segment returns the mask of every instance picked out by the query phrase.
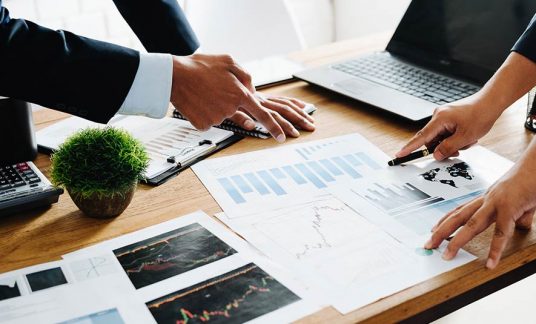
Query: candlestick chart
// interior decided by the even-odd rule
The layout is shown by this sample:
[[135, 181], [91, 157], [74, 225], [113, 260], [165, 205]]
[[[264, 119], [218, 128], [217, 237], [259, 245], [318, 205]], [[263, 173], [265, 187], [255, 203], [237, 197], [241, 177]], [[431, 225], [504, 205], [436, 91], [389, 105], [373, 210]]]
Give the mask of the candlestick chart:
[[219, 260], [236, 253], [236, 251], [205, 228], [196, 223], [114, 250], [115, 255], [136, 289], [141, 288]]

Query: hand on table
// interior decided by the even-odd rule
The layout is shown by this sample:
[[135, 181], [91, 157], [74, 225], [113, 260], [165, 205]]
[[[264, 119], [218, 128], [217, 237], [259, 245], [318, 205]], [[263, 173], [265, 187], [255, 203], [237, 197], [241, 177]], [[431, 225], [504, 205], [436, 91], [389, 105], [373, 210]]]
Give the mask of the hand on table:
[[[314, 119], [308, 114], [303, 111], [307, 103], [297, 99], [277, 96], [266, 95], [256, 91], [255, 95], [261, 105], [269, 111], [280, 126], [284, 130], [285, 134], [294, 137], [298, 137], [300, 134], [296, 126], [305, 131], [315, 131]], [[244, 128], [250, 130], [254, 129], [255, 123], [251, 117], [245, 110], [239, 109], [239, 111], [229, 119]]]
[[285, 133], [292, 136], [299, 136], [299, 132], [292, 126], [291, 121], [306, 130], [313, 130], [312, 119], [302, 111], [304, 103], [298, 100], [280, 97], [267, 97], [256, 93], [251, 81], [251, 76], [245, 71], [228, 55], [211, 55], [196, 54], [185, 57], [173, 56], [173, 73], [171, 97], [171, 102], [192, 124], [196, 129], [205, 130], [212, 126], [218, 125], [228, 118], [247, 129], [254, 129], [253, 118], [263, 124], [273, 137], [279, 142], [283, 142], [286, 138]]
[[534, 180], [536, 168], [534, 160], [525, 160], [524, 163], [518, 164], [500, 179], [483, 195], [459, 207], [445, 215], [433, 229], [432, 237], [425, 245], [426, 250], [436, 248], [461, 226], [460, 230], [450, 241], [443, 255], [444, 259], [449, 260], [455, 257], [459, 249], [477, 235], [494, 223], [495, 227], [494, 233], [490, 248], [486, 266], [491, 269], [495, 268], [499, 261], [504, 250], [516, 227], [522, 229], [530, 229], [536, 206], [536, 188]]
[[425, 145], [429, 147], [436, 143], [441, 142], [436, 148], [434, 152], [434, 156], [436, 160], [442, 160], [450, 157], [459, 155], [459, 151], [467, 148], [477, 143], [479, 139], [487, 133], [491, 128], [500, 115], [501, 111], [488, 107], [486, 103], [473, 96], [464, 99], [436, 109], [429, 123], [409, 141], [396, 155], [396, 157], [403, 157]]

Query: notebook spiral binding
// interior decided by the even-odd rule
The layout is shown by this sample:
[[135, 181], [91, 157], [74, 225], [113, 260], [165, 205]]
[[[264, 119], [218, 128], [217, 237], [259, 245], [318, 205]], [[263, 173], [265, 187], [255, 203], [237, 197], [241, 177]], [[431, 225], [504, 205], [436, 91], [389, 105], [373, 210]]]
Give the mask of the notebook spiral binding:
[[[271, 134], [263, 132], [261, 128], [257, 127], [253, 130], [250, 131], [242, 128], [231, 121], [225, 120], [222, 124], [214, 126], [214, 127], [234, 132], [236, 134], [264, 139], [269, 138]], [[181, 113], [174, 109], [173, 113], [173, 117], [176, 118], [185, 120], [186, 119]]]

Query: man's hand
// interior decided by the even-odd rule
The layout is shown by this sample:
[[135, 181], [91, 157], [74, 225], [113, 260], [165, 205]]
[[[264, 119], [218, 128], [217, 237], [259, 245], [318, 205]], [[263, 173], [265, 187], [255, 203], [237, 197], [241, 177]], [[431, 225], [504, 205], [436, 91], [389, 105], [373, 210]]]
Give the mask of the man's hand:
[[436, 248], [459, 228], [462, 227], [449, 243], [443, 255], [444, 259], [449, 260], [454, 258], [460, 248], [495, 222], [495, 229], [486, 265], [490, 270], [496, 267], [507, 244], [513, 234], [514, 228], [531, 229], [536, 203], [536, 187], [534, 183], [534, 175], [536, 171], [535, 155], [536, 150], [533, 142], [531, 152], [525, 155], [520, 162], [491, 187], [486, 194], [459, 207], [444, 216], [432, 230], [433, 232], [431, 239], [425, 245], [426, 250]]
[[[263, 107], [268, 109], [276, 121], [277, 121], [284, 131], [287, 136], [298, 137], [300, 134], [295, 126], [307, 131], [315, 131], [314, 119], [302, 110], [306, 107], [306, 103], [297, 99], [277, 96], [265, 95], [258, 92], [255, 95]], [[255, 127], [255, 122], [245, 111], [239, 111], [229, 119], [246, 129], [251, 130]]]
[[440, 107], [435, 111], [432, 118], [429, 123], [410, 140], [396, 155], [396, 157], [403, 157], [425, 145], [429, 147], [436, 143], [440, 142], [434, 152], [435, 159], [439, 161], [450, 157], [459, 155], [459, 151], [467, 148], [477, 143], [480, 138], [489, 132], [489, 131], [502, 112], [500, 109], [494, 109], [486, 104], [483, 100], [479, 99], [477, 94], [446, 106]]
[[209, 55], [195, 54], [187, 57], [173, 57], [173, 74], [171, 98], [172, 103], [197, 129], [206, 130], [211, 126], [220, 124], [223, 120], [236, 114], [239, 109], [261, 122], [278, 142], [283, 142], [287, 138], [280, 124], [284, 124], [285, 120], [262, 106], [258, 99], [254, 94], [250, 75], [246, 72], [228, 55]]

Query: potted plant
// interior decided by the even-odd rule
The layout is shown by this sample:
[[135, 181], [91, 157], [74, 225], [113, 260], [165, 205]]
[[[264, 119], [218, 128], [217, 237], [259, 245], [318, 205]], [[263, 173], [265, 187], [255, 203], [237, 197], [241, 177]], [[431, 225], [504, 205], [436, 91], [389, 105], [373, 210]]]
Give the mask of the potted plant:
[[114, 217], [122, 213], [131, 201], [139, 179], [148, 166], [149, 158], [142, 144], [127, 132], [123, 130], [111, 127], [103, 128], [89, 128], [76, 133], [67, 139], [52, 156], [52, 166], [51, 177], [54, 185], [64, 187], [68, 192], [75, 204], [88, 216], [102, 218]]

